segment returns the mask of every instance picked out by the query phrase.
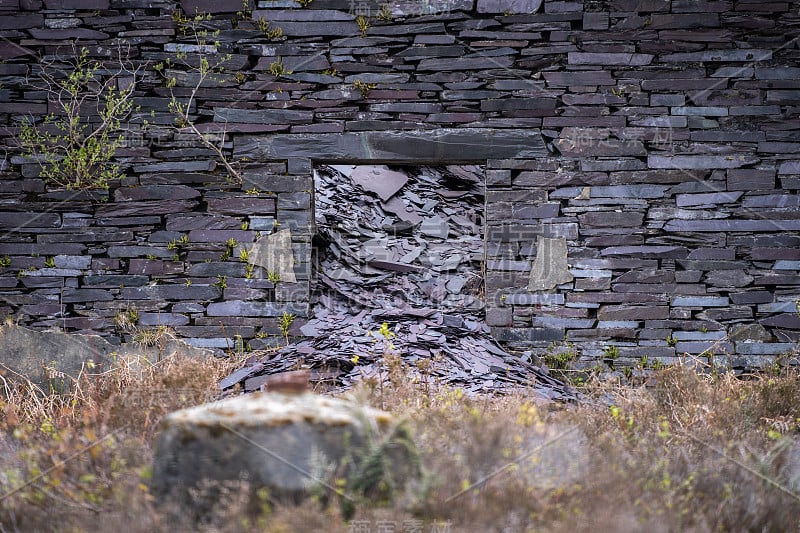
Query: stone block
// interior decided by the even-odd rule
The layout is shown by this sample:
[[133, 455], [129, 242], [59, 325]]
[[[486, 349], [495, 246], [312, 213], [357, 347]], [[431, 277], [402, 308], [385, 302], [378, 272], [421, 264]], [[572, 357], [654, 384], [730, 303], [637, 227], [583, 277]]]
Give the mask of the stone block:
[[504, 14], [508, 13], [531, 14], [536, 12], [542, 4], [542, 0], [477, 0], [476, 8], [478, 13], [485, 13]]
[[599, 321], [633, 321], [650, 320], [667, 319], [669, 316], [669, 307], [664, 305], [605, 305], [600, 307], [597, 316]]
[[[172, 413], [163, 419], [154, 462], [151, 489], [159, 502], [177, 507], [171, 511], [184, 515], [188, 513], [199, 523], [211, 507], [225, 505], [219, 496], [225, 483], [238, 483], [245, 475], [250, 489], [244, 495], [254, 506], [261, 502], [256, 494], [266, 489], [272, 497], [287, 501], [300, 501], [310, 495], [312, 488], [319, 480], [320, 457], [349, 486], [360, 486], [366, 482], [355, 477], [364, 470], [368, 449], [382, 442], [388, 451], [382, 459], [383, 471], [378, 475], [388, 486], [379, 488], [377, 480], [360, 490], [360, 497], [388, 499], [404, 492], [405, 484], [421, 476], [421, 465], [408, 429], [389, 414], [343, 400], [307, 393], [266, 392], [244, 395]], [[305, 384], [296, 378], [293, 391], [303, 391], [310, 376], [304, 375]], [[265, 386], [279, 390], [275, 378]], [[197, 492], [203, 486], [213, 488], [199, 496]], [[285, 380], [285, 387], [293, 382]]]

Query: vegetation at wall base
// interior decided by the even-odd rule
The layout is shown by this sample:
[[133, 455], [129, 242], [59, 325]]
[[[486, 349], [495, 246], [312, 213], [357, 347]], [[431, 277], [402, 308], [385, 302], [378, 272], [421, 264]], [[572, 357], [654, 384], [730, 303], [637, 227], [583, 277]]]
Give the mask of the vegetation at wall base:
[[[615, 386], [593, 382], [585, 386], [586, 397], [579, 405], [537, 404], [528, 393], [491, 397], [470, 397], [461, 390], [438, 385], [432, 375], [412, 379], [400, 357], [393, 357], [384, 375], [368, 379], [348, 394], [360, 401], [383, 408], [405, 419], [420, 452], [425, 475], [415, 492], [384, 506], [361, 505], [345, 509], [310, 499], [299, 507], [288, 507], [268, 499], [254, 508], [244, 500], [245, 485], [227, 487], [225, 501], [205, 526], [225, 531], [245, 531], [257, 526], [263, 531], [351, 531], [354, 525], [388, 523], [446, 528], [450, 531], [689, 531], [794, 530], [800, 511], [800, 467], [796, 463], [800, 447], [800, 375], [788, 368], [779, 375], [742, 380], [729, 375], [704, 376], [683, 365], [656, 371], [647, 386]], [[3, 449], [0, 473], [0, 524], [5, 531], [27, 530], [172, 531], [183, 526], [167, 521], [155, 507], [147, 487], [158, 419], [170, 411], [210, 400], [217, 380], [231, 370], [232, 362], [168, 358], [155, 365], [141, 361], [121, 361], [119, 369], [94, 376], [88, 368], [69, 393], [51, 394], [4, 375], [0, 443]]]

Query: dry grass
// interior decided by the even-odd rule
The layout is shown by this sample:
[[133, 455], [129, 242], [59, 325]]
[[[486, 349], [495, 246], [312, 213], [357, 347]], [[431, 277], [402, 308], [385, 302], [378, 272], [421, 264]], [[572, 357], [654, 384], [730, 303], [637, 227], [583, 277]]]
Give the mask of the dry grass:
[[[625, 387], [589, 384], [581, 406], [538, 406], [525, 395], [474, 399], [425, 379], [415, 382], [397, 357], [387, 361], [389, 370], [384, 383], [367, 382], [349, 394], [359, 401], [389, 410], [410, 422], [426, 467], [426, 476], [390, 507], [359, 506], [350, 520], [345, 520], [336, 504], [324, 508], [310, 500], [299, 508], [283, 507], [266, 499], [256, 508], [244, 500], [242, 487], [229, 487], [205, 531], [448, 531], [453, 532], [576, 531], [797, 531], [800, 523], [800, 377], [796, 372], [744, 381], [728, 376], [702, 376], [684, 366], [655, 371], [645, 387]], [[156, 510], [146, 487], [158, 419], [171, 410], [203, 402], [232, 363], [168, 358], [157, 365], [121, 361], [120, 368], [102, 375], [83, 375], [70, 395], [48, 396], [28, 383], [5, 386], [0, 436], [0, 490], [7, 495], [0, 502], [0, 531], [189, 531], [192, 527]]]

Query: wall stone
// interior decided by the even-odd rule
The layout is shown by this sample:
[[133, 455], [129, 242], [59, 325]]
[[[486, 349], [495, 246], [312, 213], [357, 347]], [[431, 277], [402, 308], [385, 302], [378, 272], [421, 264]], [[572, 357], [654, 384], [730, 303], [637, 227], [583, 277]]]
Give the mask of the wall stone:
[[[117, 343], [125, 336], [113, 319], [119, 312], [136, 307], [143, 325], [170, 325], [195, 345], [230, 349], [238, 339], [277, 334], [281, 313], [307, 314], [311, 268], [313, 164], [318, 163], [478, 163], [487, 165], [486, 290], [487, 319], [498, 339], [517, 349], [545, 349], [552, 341], [573, 341], [587, 358], [599, 357], [608, 344], [619, 345], [621, 357], [673, 360], [681, 354], [727, 353], [730, 365], [747, 366], [792, 349], [800, 338], [800, 319], [794, 306], [800, 295], [800, 73], [795, 35], [800, 16], [799, 2], [574, 1], [497, 0], [390, 3], [316, 0], [304, 8], [292, 1], [251, 1], [252, 17], [236, 15], [241, 3], [194, 0], [57, 0], [0, 3], [0, 139], [7, 153], [0, 166], [0, 313], [34, 327], [96, 332]], [[42, 91], [33, 90], [38, 72], [37, 57], [70, 56], [72, 43], [89, 48], [91, 58], [109, 62], [119, 43], [131, 46], [132, 61], [148, 71], [136, 90], [137, 112], [151, 123], [133, 122], [117, 158], [126, 176], [104, 192], [58, 191], [44, 184], [37, 162], [21, 158], [15, 140], [23, 116], [40, 117], [54, 109]], [[198, 90], [191, 113], [200, 130], [222, 136], [224, 152], [242, 168], [243, 184], [230, 183], [214, 154], [184, 130], [171, 127], [168, 92], [152, 65], [193, 46], [171, 14], [180, 9], [214, 13], [207, 27], [219, 30], [219, 52], [230, 54], [228, 73]], [[291, 229], [296, 282], [270, 281], [263, 268], [248, 270], [239, 253], [276, 228]], [[566, 240], [569, 275], [551, 290], [529, 291], [528, 284], [541, 239]], [[187, 95], [195, 78], [173, 65], [179, 95]], [[283, 31], [280, 38], [268, 38], [256, 22], [261, 18]], [[276, 78], [268, 69], [278, 60], [291, 72]], [[364, 93], [355, 82], [375, 85]]]

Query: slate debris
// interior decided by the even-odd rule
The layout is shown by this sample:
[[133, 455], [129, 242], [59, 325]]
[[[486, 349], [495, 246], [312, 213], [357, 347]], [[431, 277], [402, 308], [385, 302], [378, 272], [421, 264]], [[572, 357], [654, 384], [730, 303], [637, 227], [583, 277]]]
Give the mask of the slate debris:
[[397, 354], [413, 373], [419, 374], [422, 367], [434, 378], [462, 388], [469, 393], [491, 392], [531, 387], [543, 398], [563, 400], [574, 399], [573, 391], [541, 370], [502, 349], [490, 335], [490, 327], [484, 322], [483, 284], [480, 265], [484, 257], [483, 228], [483, 168], [473, 166], [423, 167], [349, 166], [322, 166], [316, 170], [316, 223], [318, 231], [316, 280], [312, 300], [312, 318], [299, 329], [306, 338], [275, 351], [254, 352], [247, 365], [219, 383], [224, 390], [240, 383], [245, 391], [259, 390], [268, 380], [268, 376], [304, 367], [313, 369], [311, 381], [324, 381], [336, 388], [346, 388], [366, 377], [386, 378], [383, 354]]

